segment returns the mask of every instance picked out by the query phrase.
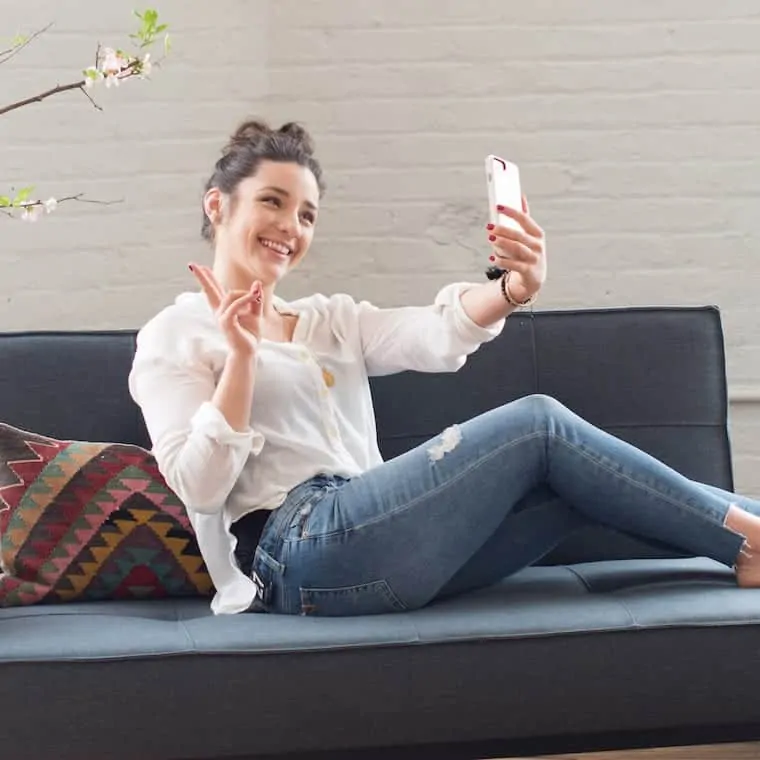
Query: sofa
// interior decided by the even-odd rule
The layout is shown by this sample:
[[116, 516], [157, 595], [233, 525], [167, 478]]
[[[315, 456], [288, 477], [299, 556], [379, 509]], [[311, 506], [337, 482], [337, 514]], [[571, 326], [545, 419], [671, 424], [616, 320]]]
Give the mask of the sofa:
[[[490, 587], [413, 612], [352, 618], [314, 618], [251, 614], [212, 617], [207, 596], [16, 605], [0, 608], [0, 745], [4, 757], [16, 760], [190, 760], [481, 758], [759, 739], [760, 591], [737, 589], [729, 568], [599, 527], [577, 531], [537, 564]], [[533, 392], [553, 396], [592, 422], [654, 454], [692, 478], [728, 489], [733, 487], [722, 325], [716, 307], [522, 311], [511, 316], [501, 336], [478, 351], [458, 373], [429, 375], [406, 373], [372, 380], [381, 449], [388, 459], [430, 438], [450, 424]], [[67, 440], [123, 442], [150, 448], [139, 410], [128, 395], [126, 380], [135, 344], [135, 330], [0, 333], [0, 422]]]

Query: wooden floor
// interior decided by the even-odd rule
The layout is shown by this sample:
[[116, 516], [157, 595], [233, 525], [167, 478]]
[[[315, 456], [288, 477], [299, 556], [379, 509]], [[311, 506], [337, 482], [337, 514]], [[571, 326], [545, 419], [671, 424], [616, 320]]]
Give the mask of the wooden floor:
[[760, 742], [731, 744], [704, 746], [605, 752], [585, 754], [576, 754], [547, 756], [545, 760], [760, 760]]

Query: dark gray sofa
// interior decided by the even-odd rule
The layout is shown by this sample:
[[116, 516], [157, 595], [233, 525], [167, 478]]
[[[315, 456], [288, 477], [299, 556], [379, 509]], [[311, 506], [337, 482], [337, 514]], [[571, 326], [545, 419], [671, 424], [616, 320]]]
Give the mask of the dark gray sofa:
[[[76, 604], [0, 609], [0, 746], [4, 757], [20, 760], [205, 760], [271, 758], [483, 758], [605, 748], [760, 739], [756, 689], [760, 679], [760, 592], [736, 589], [730, 572], [717, 564], [596, 528], [576, 534], [536, 566], [485, 590], [410, 613], [347, 620], [250, 615], [211, 617], [206, 599]], [[373, 382], [383, 452], [387, 458], [431, 437], [447, 425], [534, 391], [552, 395], [585, 417], [658, 456], [690, 476], [730, 489], [732, 484], [722, 332], [719, 312], [711, 307], [515, 313], [501, 337], [478, 352], [459, 373], [448, 375], [398, 375]], [[50, 436], [149, 445], [139, 412], [127, 394], [126, 379], [134, 344], [133, 331], [0, 334], [0, 420]]]

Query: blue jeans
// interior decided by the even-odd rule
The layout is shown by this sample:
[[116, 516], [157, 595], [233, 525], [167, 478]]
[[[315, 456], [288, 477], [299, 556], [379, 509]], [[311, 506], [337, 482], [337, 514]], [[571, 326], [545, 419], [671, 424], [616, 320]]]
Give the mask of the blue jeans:
[[574, 530], [596, 522], [733, 566], [745, 538], [723, 525], [731, 503], [760, 515], [760, 503], [690, 480], [635, 447], [591, 425], [548, 396], [533, 395], [494, 409], [444, 432], [433, 440], [350, 480], [323, 474], [298, 485], [269, 517], [255, 552], [252, 570], [263, 594], [254, 609], [279, 613], [340, 616], [412, 610], [444, 597], [487, 586], [537, 561]]

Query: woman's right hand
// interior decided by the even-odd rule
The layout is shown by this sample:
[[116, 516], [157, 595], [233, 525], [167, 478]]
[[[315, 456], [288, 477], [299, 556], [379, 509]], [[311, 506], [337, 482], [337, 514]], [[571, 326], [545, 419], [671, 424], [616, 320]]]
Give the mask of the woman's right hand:
[[198, 281], [216, 317], [233, 355], [249, 358], [255, 356], [260, 341], [263, 304], [261, 281], [255, 281], [249, 290], [234, 290], [225, 292], [210, 268], [197, 264], [191, 264], [189, 268]]

